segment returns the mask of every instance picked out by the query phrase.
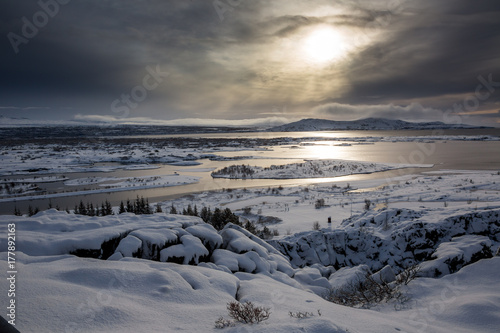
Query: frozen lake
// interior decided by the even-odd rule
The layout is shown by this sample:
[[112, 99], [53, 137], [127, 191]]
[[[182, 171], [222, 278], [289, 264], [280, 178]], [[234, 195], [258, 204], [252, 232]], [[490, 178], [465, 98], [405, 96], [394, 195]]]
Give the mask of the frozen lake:
[[[220, 138], [230, 141], [231, 147], [219, 146], [211, 149], [192, 147], [192, 152], [213, 154], [230, 160], [197, 159], [198, 165], [184, 166], [159, 163], [153, 165], [157, 168], [130, 170], [112, 168], [122, 164], [114, 162], [92, 164], [91, 168], [112, 167], [110, 172], [57, 172], [50, 174], [58, 177], [65, 176], [65, 180], [39, 184], [52, 198], [38, 198], [30, 200], [19, 198], [14, 201], [4, 196], [0, 206], [0, 214], [12, 214], [15, 206], [25, 212], [29, 205], [43, 209], [47, 208], [50, 202], [55, 206], [72, 209], [80, 200], [98, 203], [108, 199], [113, 205], [118, 205], [121, 200], [133, 199], [137, 196], [143, 196], [153, 202], [164, 200], [196, 192], [234, 188], [291, 186], [315, 183], [339, 182], [378, 178], [390, 179], [399, 175], [438, 170], [500, 170], [500, 141], [483, 141], [486, 136], [499, 137], [500, 129], [483, 129], [479, 130], [394, 131], [360, 131], [272, 133], [268, 132], [246, 133], [219, 133], [179, 135], [162, 135], [125, 137], [139, 145], [149, 146], [143, 140], [174, 140], [183, 137], [191, 139], [200, 138], [208, 142]], [[390, 171], [329, 178], [297, 179], [232, 179], [212, 178], [210, 174], [212, 170], [235, 164], [241, 164], [266, 167], [271, 166], [301, 162], [305, 159], [336, 159], [382, 163], [433, 164], [432, 168], [413, 168]], [[98, 184], [67, 185], [69, 181], [92, 177], [117, 179], [140, 177], [173, 175], [199, 177], [199, 182], [175, 186], [128, 190], [125, 188], [119, 191], [107, 192]], [[256, 147], [252, 149], [238, 148], [238, 140], [246, 140], [246, 145], [251, 139], [256, 139]], [[3, 174], [2, 179], [12, 180], [33, 177], [33, 173], [10, 175]], [[83, 195], [77, 191], [97, 190], [102, 192]], [[291, 138], [290, 143], [285, 140], [277, 142], [276, 138]], [[95, 144], [107, 138], [91, 139]], [[62, 163], [54, 156], [54, 163]], [[459, 138], [464, 135], [465, 140]]]

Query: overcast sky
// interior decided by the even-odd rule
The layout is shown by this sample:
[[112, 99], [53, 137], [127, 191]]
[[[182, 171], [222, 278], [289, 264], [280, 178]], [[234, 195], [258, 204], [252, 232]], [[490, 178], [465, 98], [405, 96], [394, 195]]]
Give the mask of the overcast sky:
[[61, 120], [133, 122], [227, 124], [277, 123], [311, 117], [344, 120], [374, 117], [491, 124], [500, 122], [500, 0], [387, 0], [296, 1], [226, 0], [38, 0], [1, 1], [0, 16], [0, 115], [45, 120]]

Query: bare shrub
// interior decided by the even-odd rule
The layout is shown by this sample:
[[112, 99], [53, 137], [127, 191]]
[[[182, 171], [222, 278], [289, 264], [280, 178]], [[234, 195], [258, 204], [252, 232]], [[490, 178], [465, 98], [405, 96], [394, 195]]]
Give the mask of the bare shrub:
[[315, 207], [316, 209], [320, 209], [324, 207], [325, 207], [325, 200], [323, 199], [317, 199], [315, 203]]
[[377, 282], [368, 272], [363, 278], [359, 278], [352, 282], [347, 287], [336, 289], [331, 289], [325, 297], [325, 299], [334, 303], [354, 307], [361, 307], [368, 308], [374, 305], [394, 298], [398, 299], [402, 298], [402, 295], [397, 284], [389, 284], [382, 282]]
[[236, 301], [234, 301], [227, 304], [228, 315], [236, 321], [244, 323], [257, 323], [269, 319], [270, 313], [270, 308], [260, 307], [262, 306], [256, 306], [251, 302], [247, 301], [243, 304]]
[[316, 220], [313, 224], [313, 230], [320, 230], [320, 223], [317, 221]]
[[233, 321], [224, 319], [221, 315], [215, 322], [215, 328], [222, 329], [227, 327], [231, 327], [235, 326], [235, 323]]
[[415, 279], [420, 271], [421, 267], [417, 264], [407, 268], [397, 276], [396, 282], [397, 284], [401, 284], [408, 285], [408, 283]]

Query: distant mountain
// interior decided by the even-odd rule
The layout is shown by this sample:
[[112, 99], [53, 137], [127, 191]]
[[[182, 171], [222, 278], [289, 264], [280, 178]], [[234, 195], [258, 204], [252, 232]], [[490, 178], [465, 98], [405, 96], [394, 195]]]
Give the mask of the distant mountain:
[[298, 121], [270, 128], [268, 131], [279, 132], [308, 131], [346, 130], [418, 130], [441, 129], [459, 129], [482, 128], [487, 128], [463, 124], [446, 124], [442, 122], [411, 122], [381, 118], [369, 118], [351, 121], [338, 121], [309, 118]]

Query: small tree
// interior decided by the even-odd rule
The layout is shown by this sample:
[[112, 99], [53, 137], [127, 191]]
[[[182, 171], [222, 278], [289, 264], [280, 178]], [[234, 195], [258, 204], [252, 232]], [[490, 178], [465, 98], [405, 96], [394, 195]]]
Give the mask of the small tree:
[[104, 207], [104, 212], [103, 216], [104, 214], [107, 215], [114, 215], [113, 209], [111, 203], [107, 200], [105, 200]]
[[222, 230], [226, 224], [222, 215], [222, 211], [218, 208], [215, 208], [212, 216], [210, 221], [213, 227], [217, 230]]
[[211, 220], [212, 212], [211, 214], [211, 209], [204, 206], [201, 210], [199, 215], [202, 220], [207, 223]]
[[126, 206], [126, 211], [130, 213], [134, 213], [134, 206], [131, 202], [131, 201], [127, 199]]
[[160, 203], [157, 203], [155, 211], [155, 213], [162, 213], [163, 211], [161, 206]]
[[15, 206], [14, 211], [14, 215], [18, 216], [22, 216], [21, 211], [16, 207], [18, 206]]
[[124, 204], [122, 200], [120, 203], [119, 210], [119, 214], [125, 213], [126, 211], [125, 205]]
[[320, 223], [317, 221], [316, 220], [313, 224], [313, 230], [320, 230]]

